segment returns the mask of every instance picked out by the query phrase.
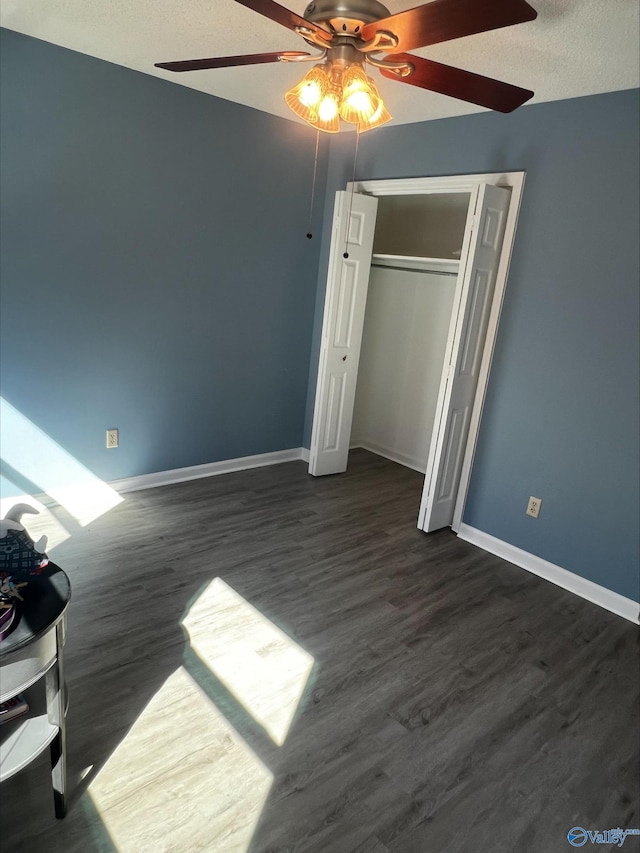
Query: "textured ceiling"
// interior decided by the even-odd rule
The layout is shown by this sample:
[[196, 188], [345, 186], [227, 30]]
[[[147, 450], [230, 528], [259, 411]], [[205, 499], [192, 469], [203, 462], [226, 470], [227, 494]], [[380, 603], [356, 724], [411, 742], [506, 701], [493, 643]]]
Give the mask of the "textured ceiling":
[[[296, 34], [231, 0], [2, 0], [0, 21], [4, 27], [105, 60], [296, 121], [284, 103], [283, 92], [298, 80], [310, 66], [280, 63], [174, 74], [153, 67], [155, 62], [272, 51], [307, 49], [305, 44]], [[539, 13], [535, 21], [426, 48], [414, 53], [534, 90], [533, 103], [637, 87], [640, 81], [638, 0], [528, 0]], [[376, 71], [372, 72], [397, 125], [481, 111], [472, 105], [383, 78]], [[418, 0], [389, 0], [385, 4], [392, 13], [418, 5]], [[281, 3], [301, 15], [307, 3], [303, 0], [285, 0]]]

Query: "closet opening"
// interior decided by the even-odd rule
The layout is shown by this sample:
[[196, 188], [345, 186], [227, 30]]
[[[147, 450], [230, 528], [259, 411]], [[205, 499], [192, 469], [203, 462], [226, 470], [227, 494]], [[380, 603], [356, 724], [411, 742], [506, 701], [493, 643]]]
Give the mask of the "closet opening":
[[350, 441], [350, 448], [361, 447], [424, 474], [432, 435], [469, 203], [470, 193], [443, 193], [417, 196], [387, 196], [379, 199], [375, 228]]
[[357, 181], [336, 194], [309, 459], [309, 473], [317, 477], [346, 471], [350, 446], [361, 446], [425, 473], [417, 526], [426, 533], [450, 525], [456, 532], [462, 520], [526, 173], [521, 172], [424, 178]]

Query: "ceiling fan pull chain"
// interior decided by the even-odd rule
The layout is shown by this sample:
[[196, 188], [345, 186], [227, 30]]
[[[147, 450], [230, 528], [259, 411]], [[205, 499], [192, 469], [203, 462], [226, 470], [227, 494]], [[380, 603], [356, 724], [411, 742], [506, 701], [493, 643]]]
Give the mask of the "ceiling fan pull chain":
[[352, 208], [357, 160], [359, 143], [360, 131], [358, 127], [356, 130], [356, 141], [354, 155], [353, 170], [352, 177], [350, 198], [348, 215], [347, 217], [345, 231], [345, 250], [342, 257], [346, 259], [349, 257], [348, 248], [349, 231], [351, 219]]
[[320, 135], [320, 131], [316, 130], [316, 140], [314, 161], [314, 165], [312, 186], [310, 207], [309, 216], [309, 230], [306, 236], [308, 239], [312, 239], [312, 232], [311, 230], [316, 183], [317, 167]]

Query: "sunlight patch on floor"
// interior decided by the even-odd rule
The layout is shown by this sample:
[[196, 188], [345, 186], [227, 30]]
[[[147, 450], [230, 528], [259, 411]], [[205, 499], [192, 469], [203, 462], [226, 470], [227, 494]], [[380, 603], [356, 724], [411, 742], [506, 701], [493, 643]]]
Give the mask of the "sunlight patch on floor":
[[192, 648], [215, 676], [220, 680], [258, 724], [262, 726], [276, 744], [283, 745], [312, 669], [314, 658], [303, 649], [220, 578], [215, 578], [204, 590], [190, 608], [182, 623], [188, 633]]
[[157, 692], [89, 787], [88, 793], [118, 853], [137, 853], [141, 851], [193, 853], [206, 850], [228, 853], [246, 853], [273, 780], [272, 775], [186, 671], [181, 666]]
[[83, 527], [122, 502], [123, 498], [113, 489], [79, 462], [7, 401], [0, 397], [0, 420], [2, 424], [2, 458], [11, 468], [63, 506]]

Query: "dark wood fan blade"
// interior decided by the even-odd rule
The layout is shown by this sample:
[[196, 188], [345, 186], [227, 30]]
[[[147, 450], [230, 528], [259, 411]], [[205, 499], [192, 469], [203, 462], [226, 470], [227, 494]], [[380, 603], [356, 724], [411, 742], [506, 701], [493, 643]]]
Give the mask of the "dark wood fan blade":
[[537, 12], [524, 0], [433, 0], [433, 2], [390, 16], [363, 26], [362, 37], [366, 40], [372, 39], [378, 30], [391, 32], [399, 38], [398, 50], [405, 51], [532, 20], [537, 17]]
[[222, 57], [160, 63], [156, 63], [155, 67], [161, 68], [171, 71], [178, 72], [198, 70], [276, 62], [289, 58], [304, 56], [309, 56], [309, 52], [299, 51], [278, 52], [233, 56]]
[[303, 26], [330, 40], [331, 34], [323, 28], [280, 5], [272, 0], [235, 0], [240, 4], [286, 27], [291, 30], [295, 31], [297, 27]]
[[395, 61], [411, 63], [415, 69], [413, 73], [406, 77], [401, 77], [388, 69], [379, 68], [383, 76], [498, 111], [506, 113], [514, 110], [532, 97], [534, 92], [470, 72], [409, 54], [393, 54], [389, 59]]

